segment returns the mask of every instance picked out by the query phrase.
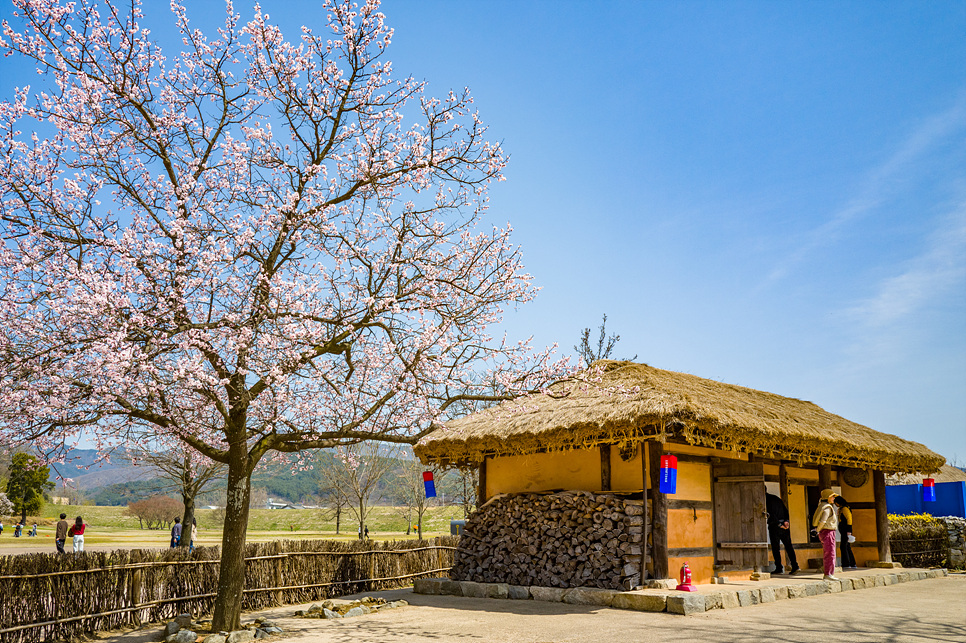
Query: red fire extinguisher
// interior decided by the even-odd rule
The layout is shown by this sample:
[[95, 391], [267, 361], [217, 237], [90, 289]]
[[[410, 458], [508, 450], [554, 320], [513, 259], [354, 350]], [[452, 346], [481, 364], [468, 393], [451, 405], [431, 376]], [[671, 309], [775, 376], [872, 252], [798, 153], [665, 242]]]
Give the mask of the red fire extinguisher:
[[697, 591], [697, 589], [692, 582], [692, 573], [686, 561], [680, 569], [680, 584], [675, 588], [678, 590], [692, 592]]

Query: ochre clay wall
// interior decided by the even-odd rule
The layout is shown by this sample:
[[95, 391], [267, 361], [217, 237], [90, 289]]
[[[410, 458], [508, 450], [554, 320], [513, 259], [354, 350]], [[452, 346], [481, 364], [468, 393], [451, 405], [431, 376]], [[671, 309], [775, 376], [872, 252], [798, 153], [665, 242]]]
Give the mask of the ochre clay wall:
[[[692, 578], [695, 583], [709, 583], [714, 575], [714, 558], [713, 554], [714, 538], [712, 512], [704, 503], [711, 503], [711, 464], [678, 461], [677, 493], [669, 495], [668, 526], [668, 568], [670, 577], [679, 578], [680, 567], [686, 562], [692, 572]], [[696, 503], [689, 507], [681, 507], [687, 500]], [[673, 447], [670, 452], [675, 453]]]

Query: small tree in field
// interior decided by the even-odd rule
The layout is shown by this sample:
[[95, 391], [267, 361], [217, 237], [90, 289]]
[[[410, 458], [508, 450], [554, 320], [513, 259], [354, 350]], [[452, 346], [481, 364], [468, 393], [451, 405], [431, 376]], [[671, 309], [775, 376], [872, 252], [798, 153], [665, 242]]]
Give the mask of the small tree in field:
[[13, 512], [21, 514], [21, 522], [26, 524], [26, 517], [28, 513], [35, 515], [44, 507], [46, 493], [55, 487], [49, 480], [49, 467], [42, 465], [38, 457], [25, 453], [14, 453], [8, 473], [9, 477], [6, 489], [7, 496], [13, 504]]
[[[401, 501], [407, 517], [407, 534], [409, 534], [409, 526], [414, 523], [418, 538], [422, 539], [423, 527], [423, 519], [427, 509], [437, 503], [436, 499], [426, 497], [423, 473], [428, 471], [433, 473], [436, 488], [438, 492], [445, 488], [445, 480], [448, 472], [435, 465], [424, 465], [412, 455], [411, 449], [403, 451], [398, 470], [393, 481], [393, 489], [397, 498]], [[415, 515], [415, 524], [411, 519]]]
[[167, 496], [157, 495], [149, 498], [131, 503], [127, 506], [126, 513], [139, 519], [140, 528], [144, 528], [146, 523], [148, 529], [159, 529], [172, 523], [176, 517], [180, 517], [184, 511], [184, 505], [175, 499]]
[[364, 538], [367, 517], [370, 511], [372, 497], [388, 472], [393, 468], [395, 451], [381, 450], [379, 443], [368, 442], [337, 449], [331, 464], [322, 469], [322, 475], [329, 489], [333, 490], [345, 499], [345, 503], [357, 520], [359, 539]]
[[489, 142], [466, 89], [434, 99], [413, 77], [395, 77], [386, 55], [392, 34], [373, 0], [358, 6], [346, 0], [328, 0], [321, 32], [306, 28], [291, 43], [258, 7], [246, 22], [227, 4], [224, 24], [212, 38], [191, 26], [184, 7], [171, 3], [182, 50], [170, 57], [145, 27], [140, 2], [11, 0], [16, 13], [4, 26], [0, 47], [19, 64], [37, 67], [34, 86], [18, 89], [0, 109], [0, 442], [30, 442], [53, 460], [83, 434], [93, 436], [102, 452], [122, 446], [145, 449], [176, 441], [227, 468], [227, 503], [213, 630], [239, 629], [251, 474], [264, 457], [372, 440], [411, 443], [462, 401], [509, 399], [555, 380], [561, 367], [523, 343], [495, 340], [486, 333], [506, 309], [531, 299], [536, 291], [506, 228], [483, 225], [489, 183], [500, 180], [506, 158], [498, 145]]

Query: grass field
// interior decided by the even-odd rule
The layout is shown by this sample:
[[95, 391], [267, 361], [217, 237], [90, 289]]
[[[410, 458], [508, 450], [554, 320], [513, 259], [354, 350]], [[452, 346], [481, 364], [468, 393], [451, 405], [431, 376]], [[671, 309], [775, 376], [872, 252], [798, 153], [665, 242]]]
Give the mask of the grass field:
[[[4, 519], [4, 533], [0, 537], [0, 554], [6, 548], [52, 548], [55, 525], [59, 512], [67, 513], [69, 521], [80, 514], [88, 526], [85, 536], [85, 544], [124, 547], [164, 547], [168, 545], [169, 529], [154, 530], [140, 529], [137, 517], [126, 514], [126, 507], [102, 506], [68, 506], [48, 504], [39, 517], [28, 516], [27, 526], [22, 537], [13, 539], [13, 519]], [[351, 539], [357, 537], [357, 524], [350, 511], [343, 512], [339, 534], [336, 534], [335, 520], [327, 511], [315, 509], [277, 510], [251, 509], [248, 536], [249, 541], [266, 541], [280, 539]], [[402, 508], [378, 506], [372, 508], [367, 521], [371, 539], [384, 540], [415, 538], [415, 533], [406, 536], [406, 518]], [[450, 519], [462, 519], [462, 510], [458, 507], [430, 507], [424, 516], [423, 533], [424, 538], [450, 534]], [[223, 510], [197, 510], [199, 545], [218, 545], [221, 541]], [[38, 524], [38, 537], [29, 539], [26, 535], [35, 519]]]

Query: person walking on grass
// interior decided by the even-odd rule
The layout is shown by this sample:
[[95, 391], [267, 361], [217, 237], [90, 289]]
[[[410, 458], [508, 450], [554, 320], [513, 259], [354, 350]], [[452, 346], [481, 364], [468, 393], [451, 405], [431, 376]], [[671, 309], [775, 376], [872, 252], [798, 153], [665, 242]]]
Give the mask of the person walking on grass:
[[852, 549], [851, 544], [855, 539], [852, 533], [852, 525], [853, 519], [849, 503], [841, 496], [834, 497], [834, 503], [839, 509], [839, 521], [840, 543], [842, 567], [843, 570], [857, 570], [856, 561]]
[[57, 552], [63, 554], [65, 553], [65, 542], [68, 534], [69, 526], [66, 520], [66, 514], [61, 512], [59, 522], [56, 524], [55, 541]]
[[171, 540], [170, 547], [175, 548], [179, 545], [182, 534], [182, 529], [181, 520], [178, 516], [174, 520], [174, 524], [171, 530]]
[[191, 527], [190, 531], [189, 550], [191, 552], [193, 552], [197, 538], [197, 522], [196, 518], [193, 518]]
[[74, 525], [71, 526], [67, 533], [67, 534], [73, 538], [72, 543], [72, 549], [73, 553], [79, 553], [84, 551], [84, 534], [86, 529], [86, 525], [81, 516], [77, 516]]
[[813, 516], [812, 525], [817, 529], [823, 549], [824, 580], [838, 580], [834, 575], [835, 568], [836, 538], [836, 533], [838, 525], [838, 519], [832, 502], [836, 495], [831, 489], [824, 489], [821, 493], [821, 500]]
[[775, 566], [774, 574], [785, 574], [781, 556], [781, 544], [784, 546], [790, 569], [790, 574], [795, 574], [799, 571], [799, 567], [790, 534], [790, 527], [788, 510], [780, 498], [774, 494], [766, 493], [767, 525]]

